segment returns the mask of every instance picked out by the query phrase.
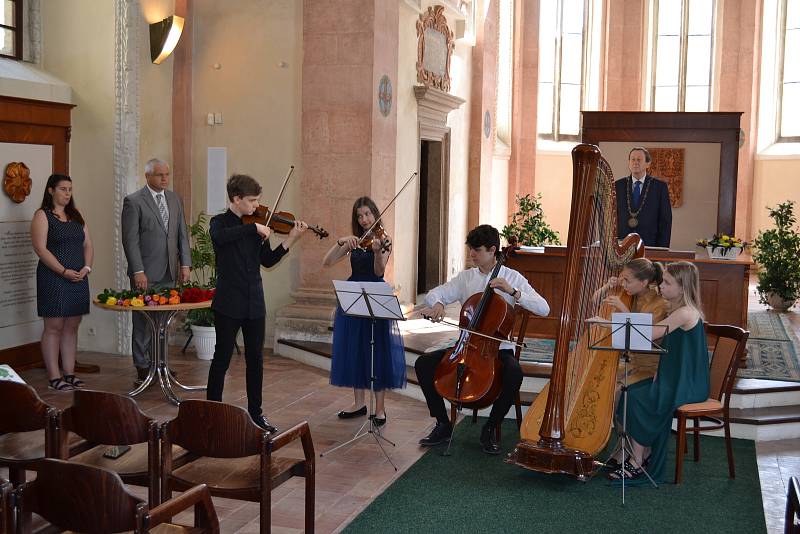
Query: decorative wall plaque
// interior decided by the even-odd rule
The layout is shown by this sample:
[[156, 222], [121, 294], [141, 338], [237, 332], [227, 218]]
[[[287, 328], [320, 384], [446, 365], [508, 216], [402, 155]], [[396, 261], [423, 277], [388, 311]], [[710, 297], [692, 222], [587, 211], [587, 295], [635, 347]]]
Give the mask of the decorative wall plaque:
[[453, 31], [448, 27], [446, 18], [443, 13], [445, 7], [438, 5], [429, 7], [425, 12], [421, 14], [416, 24], [418, 41], [417, 80], [426, 85], [431, 85], [446, 92], [450, 90], [450, 63], [455, 44]]
[[651, 163], [648, 173], [653, 176], [657, 177], [666, 182], [668, 185], [671, 207], [675, 208], [680, 207], [683, 202], [683, 188], [685, 161], [685, 148], [647, 148], [651, 156]]
[[379, 82], [378, 89], [378, 103], [381, 114], [386, 117], [390, 114], [392, 105], [393, 95], [392, 84], [388, 75], [383, 75]]
[[32, 183], [30, 176], [30, 171], [27, 165], [22, 162], [12, 162], [7, 165], [5, 172], [3, 183], [3, 189], [8, 196], [16, 203], [22, 203], [25, 199], [31, 193]]

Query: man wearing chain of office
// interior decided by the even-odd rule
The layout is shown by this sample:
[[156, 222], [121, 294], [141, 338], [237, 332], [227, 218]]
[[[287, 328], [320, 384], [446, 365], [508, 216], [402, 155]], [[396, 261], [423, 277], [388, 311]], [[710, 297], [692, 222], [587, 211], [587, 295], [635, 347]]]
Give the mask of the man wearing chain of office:
[[650, 153], [643, 147], [633, 147], [629, 153], [628, 165], [631, 174], [615, 182], [617, 213], [618, 238], [623, 239], [630, 233], [638, 233], [646, 246], [663, 247], [668, 248], [670, 244], [672, 219], [672, 214], [667, 183], [647, 174], [651, 161]]

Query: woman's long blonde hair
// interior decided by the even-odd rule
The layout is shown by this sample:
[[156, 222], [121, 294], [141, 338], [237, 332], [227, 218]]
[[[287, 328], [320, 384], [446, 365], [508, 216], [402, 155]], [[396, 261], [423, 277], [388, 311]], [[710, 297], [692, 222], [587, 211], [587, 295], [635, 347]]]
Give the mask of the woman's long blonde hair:
[[682, 304], [697, 310], [702, 319], [703, 315], [699, 283], [699, 273], [696, 266], [692, 263], [683, 261], [668, 263], [664, 270], [673, 277], [682, 289]]

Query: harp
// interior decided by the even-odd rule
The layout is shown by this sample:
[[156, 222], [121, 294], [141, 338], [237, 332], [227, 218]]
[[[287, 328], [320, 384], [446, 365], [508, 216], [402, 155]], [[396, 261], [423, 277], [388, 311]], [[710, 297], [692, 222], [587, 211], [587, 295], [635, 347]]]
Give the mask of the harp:
[[582, 144], [573, 149], [573, 187], [567, 248], [562, 310], [560, 318], [550, 381], [539, 394], [525, 416], [520, 431], [521, 440], [506, 461], [534, 471], [570, 474], [582, 480], [594, 470], [594, 458], [606, 445], [611, 431], [619, 353], [614, 350], [589, 350], [589, 341], [595, 342], [604, 336], [587, 319], [597, 315], [609, 317], [611, 310], [598, 302], [597, 291], [610, 277], [618, 275], [626, 263], [643, 254], [644, 249], [638, 234], [630, 234], [619, 244], [617, 240], [617, 221], [613, 174], [597, 146]]

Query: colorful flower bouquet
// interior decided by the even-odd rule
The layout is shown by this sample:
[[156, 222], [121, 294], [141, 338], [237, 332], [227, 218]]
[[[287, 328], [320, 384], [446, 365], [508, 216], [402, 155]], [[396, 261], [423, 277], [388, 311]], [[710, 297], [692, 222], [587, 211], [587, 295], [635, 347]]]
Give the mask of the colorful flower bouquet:
[[697, 241], [697, 246], [705, 247], [707, 251], [709, 258], [714, 259], [735, 260], [749, 244], [740, 238], [734, 236], [730, 236], [726, 234], [715, 234], [710, 240], [706, 239]]
[[162, 288], [154, 287], [143, 291], [135, 289], [127, 290], [120, 290], [104, 289], [102, 293], [97, 295], [97, 301], [107, 305], [114, 305], [126, 307], [148, 307], [186, 303], [204, 302], [213, 299], [215, 289], [208, 289], [190, 286], [174, 288]]

